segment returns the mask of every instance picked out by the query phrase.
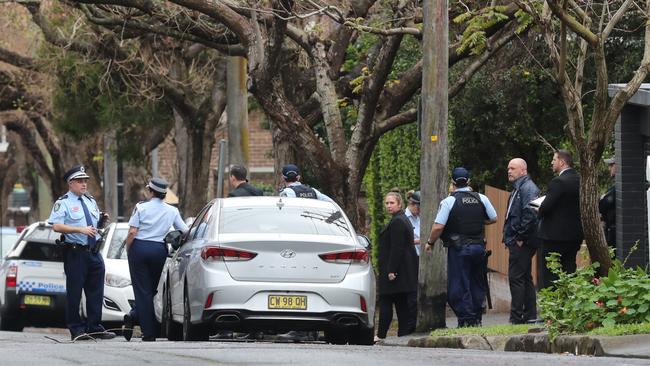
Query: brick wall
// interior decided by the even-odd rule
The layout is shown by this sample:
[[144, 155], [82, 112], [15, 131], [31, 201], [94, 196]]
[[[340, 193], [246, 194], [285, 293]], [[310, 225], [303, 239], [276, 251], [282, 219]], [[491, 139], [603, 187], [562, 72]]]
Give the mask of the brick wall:
[[626, 266], [640, 266], [645, 267], [648, 262], [648, 241], [645, 166], [646, 155], [650, 152], [650, 140], [641, 134], [641, 124], [650, 123], [650, 108], [628, 104], [623, 110], [615, 128], [616, 172], [616, 189], [617, 255], [620, 260], [626, 258], [634, 245], [638, 240], [638, 249], [629, 256]]

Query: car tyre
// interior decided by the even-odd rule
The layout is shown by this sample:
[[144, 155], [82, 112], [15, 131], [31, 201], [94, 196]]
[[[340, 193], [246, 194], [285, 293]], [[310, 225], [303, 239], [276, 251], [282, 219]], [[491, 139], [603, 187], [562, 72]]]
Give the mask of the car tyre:
[[367, 328], [369, 327], [360, 326], [359, 328], [355, 329], [350, 336], [350, 344], [361, 345], [367, 345], [369, 346], [374, 344], [374, 338], [375, 328], [373, 327]]
[[171, 341], [177, 341], [182, 339], [182, 330], [179, 324], [175, 323], [172, 315], [171, 296], [167, 291], [163, 290], [163, 296], [164, 298], [162, 314], [162, 321], [161, 332], [162, 336], [166, 338]]
[[343, 345], [348, 343], [348, 339], [344, 330], [340, 329], [331, 329], [325, 331], [325, 339], [327, 343], [338, 345]]
[[183, 341], [209, 341], [209, 334], [207, 326], [201, 324], [199, 325], [195, 325], [191, 323], [191, 315], [188, 296], [187, 297], [187, 293], [184, 297], [184, 303], [183, 326]]
[[11, 314], [6, 312], [4, 313], [0, 313], [0, 330], [5, 331], [11, 331], [22, 332], [24, 327], [22, 320], [19, 314]]

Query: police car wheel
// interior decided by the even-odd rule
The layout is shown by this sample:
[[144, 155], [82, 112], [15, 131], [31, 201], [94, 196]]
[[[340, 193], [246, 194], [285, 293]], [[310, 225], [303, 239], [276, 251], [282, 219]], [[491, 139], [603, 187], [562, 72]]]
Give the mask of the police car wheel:
[[0, 313], [0, 330], [5, 331], [11, 331], [22, 332], [24, 327], [22, 320], [19, 314], [15, 314], [8, 312]]

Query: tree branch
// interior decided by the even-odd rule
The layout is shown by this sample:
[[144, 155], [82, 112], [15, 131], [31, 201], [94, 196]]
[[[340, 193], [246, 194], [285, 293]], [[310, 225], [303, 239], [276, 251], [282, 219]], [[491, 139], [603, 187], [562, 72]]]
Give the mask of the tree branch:
[[32, 58], [23, 56], [8, 49], [0, 47], [0, 61], [7, 63], [16, 67], [32, 71], [38, 71], [36, 66]]

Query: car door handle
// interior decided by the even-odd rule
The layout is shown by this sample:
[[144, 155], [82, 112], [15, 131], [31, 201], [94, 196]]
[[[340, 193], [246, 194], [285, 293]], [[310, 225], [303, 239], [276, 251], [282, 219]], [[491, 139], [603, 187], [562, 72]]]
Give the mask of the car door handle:
[[181, 258], [181, 256], [177, 256], [176, 259], [177, 262], [179, 262], [185, 258], [189, 258], [191, 255], [191, 253], [185, 253], [187, 254], [183, 254]]

